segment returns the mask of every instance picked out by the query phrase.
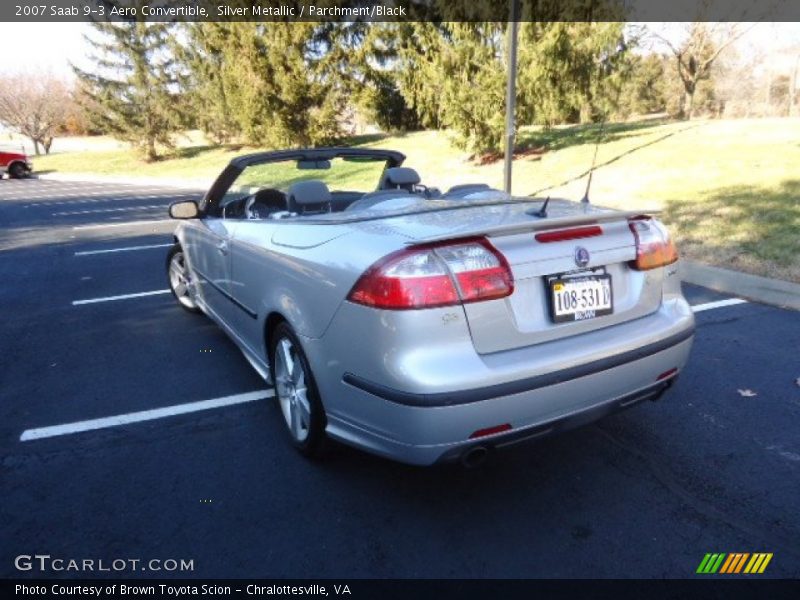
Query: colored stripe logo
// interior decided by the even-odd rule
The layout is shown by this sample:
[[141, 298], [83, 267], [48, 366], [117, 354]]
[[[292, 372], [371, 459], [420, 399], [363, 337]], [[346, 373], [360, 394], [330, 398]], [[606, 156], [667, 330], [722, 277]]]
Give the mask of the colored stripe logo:
[[706, 553], [696, 571], [697, 574], [763, 574], [767, 566], [773, 557], [773, 553]]

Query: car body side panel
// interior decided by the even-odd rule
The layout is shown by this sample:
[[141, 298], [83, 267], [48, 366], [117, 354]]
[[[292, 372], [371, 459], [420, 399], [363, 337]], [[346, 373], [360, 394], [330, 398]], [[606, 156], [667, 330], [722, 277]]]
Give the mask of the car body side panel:
[[[292, 247], [286, 244], [292, 231], [302, 239], [302, 231], [295, 225], [278, 221], [261, 220], [257, 221], [206, 218], [180, 222], [174, 235], [186, 252], [188, 262], [197, 280], [200, 307], [231, 334], [250, 360], [262, 361], [266, 365], [267, 343], [266, 320], [275, 312], [288, 322], [299, 335], [311, 338], [319, 338], [359, 277], [370, 265], [383, 256], [404, 246], [405, 239], [373, 233], [352, 234], [347, 228], [313, 246]], [[272, 244], [273, 232], [289, 225], [282, 244]], [[221, 241], [228, 241], [229, 254], [225, 257], [216, 248]]]
[[293, 327], [298, 334], [309, 337], [321, 337], [337, 309], [364, 270], [381, 256], [403, 246], [401, 242], [377, 236], [348, 236], [345, 232], [331, 241], [308, 248], [297, 248], [284, 245], [276, 245], [271, 242], [275, 230], [286, 225], [280, 222], [242, 221], [235, 226], [235, 232], [231, 287], [234, 297], [257, 311], [260, 319], [273, 312], [281, 314]]
[[231, 234], [228, 222], [215, 218], [186, 221], [181, 225], [179, 237], [190, 267], [197, 277], [196, 285], [198, 294], [205, 304], [209, 306], [227, 322], [230, 308], [227, 297], [230, 293], [230, 246]]

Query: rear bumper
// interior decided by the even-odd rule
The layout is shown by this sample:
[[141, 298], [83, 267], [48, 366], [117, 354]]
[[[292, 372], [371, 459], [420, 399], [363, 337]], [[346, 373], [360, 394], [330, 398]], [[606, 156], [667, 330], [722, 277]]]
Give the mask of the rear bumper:
[[385, 400], [403, 405], [429, 407], [465, 404], [516, 394], [524, 393], [595, 374], [662, 352], [692, 338], [695, 327], [690, 327], [670, 336], [642, 347], [605, 357], [601, 359], [571, 367], [522, 379], [484, 387], [428, 394], [420, 394], [396, 390], [387, 386], [367, 380], [351, 373], [344, 373], [343, 382]]
[[[329, 414], [327, 431], [331, 436], [343, 442], [391, 459], [415, 465], [427, 465], [457, 459], [473, 447], [497, 448], [563, 431], [586, 424], [613, 413], [659, 397], [674, 383], [677, 374], [658, 380], [665, 372], [684, 367], [693, 341], [691, 336], [670, 347], [645, 357], [601, 371], [524, 392], [456, 405], [432, 407], [410, 406], [386, 400], [361, 389], [342, 383], [348, 390], [339, 390], [365, 406], [365, 419], [356, 421]], [[469, 436], [480, 429], [507, 423], [513, 427], [510, 431], [474, 439]]]
[[[487, 355], [476, 354], [468, 334], [456, 333], [447, 338], [451, 325], [415, 327], [419, 315], [409, 315], [404, 323], [393, 322], [390, 314], [382, 314], [379, 328], [362, 327], [358, 334], [365, 343], [354, 343], [352, 329], [332, 330], [328, 339], [305, 339], [304, 346], [312, 365], [328, 416], [327, 431], [331, 437], [382, 456], [412, 464], [427, 465], [457, 457], [474, 446], [499, 446], [568, 429], [661, 394], [687, 362], [693, 340], [694, 320], [691, 309], [681, 296], [666, 298], [659, 310], [648, 316], [602, 330], [544, 344]], [[477, 431], [509, 425], [512, 429], [472, 440]]]
[[476, 447], [481, 447], [489, 449], [497, 449], [532, 440], [542, 438], [567, 431], [590, 423], [623, 410], [637, 405], [647, 400], [654, 401], [658, 400], [677, 381], [677, 376], [673, 376], [654, 385], [562, 417], [483, 440], [473, 440], [471, 444], [459, 445], [443, 453], [437, 461], [442, 463], [457, 461], [469, 450]]

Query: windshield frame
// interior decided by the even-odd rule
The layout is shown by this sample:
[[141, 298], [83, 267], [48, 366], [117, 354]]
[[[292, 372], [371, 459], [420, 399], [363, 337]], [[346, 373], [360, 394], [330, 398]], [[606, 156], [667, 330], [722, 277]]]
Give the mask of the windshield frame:
[[245, 168], [258, 165], [296, 160], [307, 160], [311, 161], [326, 160], [331, 160], [335, 158], [369, 158], [385, 161], [384, 169], [401, 166], [406, 158], [404, 154], [396, 151], [380, 149], [338, 147], [312, 148], [256, 153], [240, 156], [232, 159], [206, 193], [199, 206], [201, 216], [222, 217], [221, 201], [227, 192]]

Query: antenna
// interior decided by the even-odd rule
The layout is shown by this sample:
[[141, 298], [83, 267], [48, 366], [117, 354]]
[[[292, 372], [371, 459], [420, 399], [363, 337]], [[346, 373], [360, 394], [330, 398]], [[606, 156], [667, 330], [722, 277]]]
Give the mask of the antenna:
[[590, 203], [589, 194], [596, 162], [599, 146], [603, 136], [606, 119], [606, 116], [604, 116], [601, 126], [597, 141], [596, 142], [591, 167], [588, 174], [587, 184], [583, 198], [581, 199], [581, 203], [588, 204]]
[[544, 202], [540, 208], [537, 212], [533, 213], [533, 215], [542, 218], [547, 218], [547, 209], [550, 199], [548, 195]]
[[[596, 167], [596, 162], [600, 143], [604, 138], [605, 130], [610, 110], [603, 111], [603, 116], [594, 150], [591, 166], [588, 173], [587, 183], [584, 195], [580, 202], [586, 205], [590, 203], [589, 195], [593, 177], [593, 173]], [[614, 55], [606, 55], [601, 61], [601, 69], [604, 76], [610, 74], [612, 68], [611, 59], [620, 55], [628, 49], [623, 37], [618, 44]], [[618, 103], [621, 87], [617, 89], [615, 105]]]
[[542, 205], [537, 209], [532, 208], [525, 211], [528, 215], [537, 217], [541, 218], [545, 218], [548, 216], [547, 209], [550, 200], [550, 196], [547, 196]]

